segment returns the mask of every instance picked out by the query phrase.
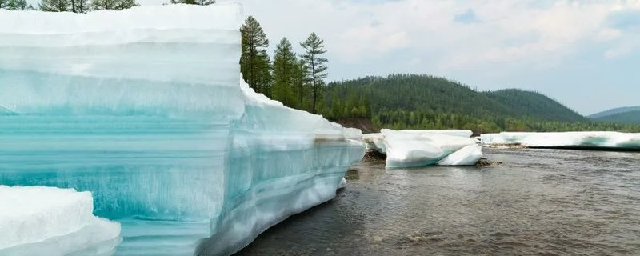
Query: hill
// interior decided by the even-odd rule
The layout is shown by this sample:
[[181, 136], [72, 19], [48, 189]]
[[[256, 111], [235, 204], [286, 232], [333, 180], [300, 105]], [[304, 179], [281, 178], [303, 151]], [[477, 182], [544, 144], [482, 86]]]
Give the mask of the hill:
[[513, 89], [488, 92], [478, 92], [463, 84], [443, 78], [424, 75], [392, 75], [386, 78], [376, 77], [370, 77], [333, 83], [329, 84], [328, 94], [337, 97], [346, 97], [350, 94], [364, 94], [368, 96], [373, 113], [383, 110], [427, 110], [444, 113], [463, 114], [479, 117], [495, 116], [524, 117], [558, 121], [585, 121], [586, 119], [574, 111], [551, 99], [544, 95], [534, 92]]
[[392, 75], [386, 78], [371, 77], [332, 83], [328, 86], [329, 104], [333, 98], [352, 98], [356, 95], [365, 95], [370, 103], [371, 111], [375, 113], [388, 110], [431, 111], [440, 113], [461, 114], [477, 117], [495, 117], [495, 116], [572, 122], [577, 121], [587, 121], [584, 117], [554, 100], [540, 93], [515, 89], [484, 92], [478, 92], [463, 84], [443, 78], [424, 75]]
[[511, 116], [526, 116], [543, 120], [549, 120], [575, 122], [586, 121], [586, 119], [581, 115], [558, 102], [542, 94], [535, 92], [516, 89], [506, 89], [497, 91], [487, 92], [485, 93], [492, 99], [510, 108]]
[[621, 123], [640, 124], [640, 110], [633, 110], [631, 111], [627, 111], [608, 115], [596, 118], [593, 119], [600, 122], [614, 122]]
[[620, 114], [633, 111], [640, 111], [640, 106], [628, 106], [626, 107], [615, 108], [613, 109], [604, 111], [594, 114], [588, 116], [588, 118], [596, 119], [608, 116]]
[[540, 93], [515, 89], [492, 91], [477, 91], [464, 84], [444, 78], [425, 75], [391, 75], [387, 77], [369, 77], [330, 83], [326, 89], [320, 113], [333, 120], [342, 120], [346, 118], [369, 118], [376, 127], [396, 129], [469, 129], [479, 133], [506, 131], [557, 131], [580, 130], [640, 130], [640, 127], [617, 124], [593, 122], [558, 102]]

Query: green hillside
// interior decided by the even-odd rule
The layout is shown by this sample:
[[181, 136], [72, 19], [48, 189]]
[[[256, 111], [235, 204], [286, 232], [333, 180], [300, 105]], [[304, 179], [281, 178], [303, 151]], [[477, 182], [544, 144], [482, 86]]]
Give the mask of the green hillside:
[[542, 94], [535, 92], [516, 89], [505, 89], [507, 90], [502, 90], [484, 93], [492, 99], [508, 107], [510, 111], [510, 115], [515, 117], [524, 116], [545, 120], [565, 121], [574, 122], [581, 122], [587, 120], [581, 115], [558, 102]]
[[640, 110], [636, 110], [634, 111], [622, 112], [622, 113], [607, 115], [602, 117], [596, 118], [594, 120], [602, 122], [616, 122], [621, 123], [640, 124]]
[[[467, 86], [442, 78], [423, 75], [392, 75], [387, 78], [375, 77], [370, 77], [329, 84], [328, 95], [337, 95], [344, 98], [349, 95], [366, 95], [370, 101], [372, 111], [377, 112], [383, 110], [428, 110], [449, 113], [465, 113], [476, 116], [504, 115], [511, 112], [508, 108], [485, 95], [472, 90]], [[332, 97], [328, 97], [330, 102]]]
[[425, 75], [391, 75], [385, 78], [379, 77], [370, 77], [331, 83], [327, 86], [320, 113], [333, 120], [343, 120], [350, 117], [370, 118], [376, 126], [394, 129], [468, 129], [481, 133], [509, 130], [514, 131], [558, 131], [581, 130], [607, 130], [640, 131], [640, 126], [622, 124], [593, 122], [558, 102], [540, 93], [513, 89], [484, 92], [473, 90], [469, 86], [443, 78]]

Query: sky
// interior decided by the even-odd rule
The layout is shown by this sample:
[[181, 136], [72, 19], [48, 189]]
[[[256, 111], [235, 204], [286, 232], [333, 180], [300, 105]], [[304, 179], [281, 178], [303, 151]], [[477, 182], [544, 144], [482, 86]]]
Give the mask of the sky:
[[[259, 21], [270, 40], [270, 53], [282, 37], [286, 37], [297, 45], [313, 31], [325, 40], [329, 65], [329, 80], [341, 80], [373, 75], [385, 76], [394, 73], [416, 73], [447, 77], [481, 90], [495, 90], [507, 88], [517, 88], [541, 92], [559, 101], [582, 114], [590, 114], [619, 106], [640, 105], [640, 0], [614, 1], [479, 0], [285, 0], [219, 0], [219, 2], [241, 2], [246, 15], [252, 15]], [[141, 0], [141, 4], [158, 4], [160, 0]]]

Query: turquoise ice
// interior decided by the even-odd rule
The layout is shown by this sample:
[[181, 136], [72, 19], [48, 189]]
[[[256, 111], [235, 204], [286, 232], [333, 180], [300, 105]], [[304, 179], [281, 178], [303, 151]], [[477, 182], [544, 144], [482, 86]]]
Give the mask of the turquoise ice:
[[234, 4], [218, 4], [207, 7], [177, 5], [157, 7], [138, 7], [124, 11], [99, 11], [85, 14], [0, 11], [0, 186], [52, 186], [93, 192], [95, 215], [122, 223], [123, 241], [115, 255], [222, 255], [232, 253], [245, 246], [264, 230], [289, 216], [331, 199], [349, 165], [360, 160], [364, 152], [360, 131], [330, 123], [320, 116], [290, 109], [253, 92], [241, 79], [239, 73], [241, 8]]

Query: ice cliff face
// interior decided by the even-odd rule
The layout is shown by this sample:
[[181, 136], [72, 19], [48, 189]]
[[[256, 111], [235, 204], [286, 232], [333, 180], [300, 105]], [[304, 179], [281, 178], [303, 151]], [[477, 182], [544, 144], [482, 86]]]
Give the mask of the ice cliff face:
[[222, 255], [232, 253], [243, 247], [264, 230], [287, 217], [332, 198], [349, 165], [360, 160], [364, 152], [360, 131], [341, 127], [318, 116], [290, 109], [253, 92], [239, 77], [241, 11], [237, 4], [217, 4], [209, 7], [178, 5], [158, 7], [139, 7], [123, 11], [99, 11], [85, 14], [0, 11], [0, 151], [0, 185], [43, 185], [91, 191], [95, 199], [95, 215], [122, 222], [123, 243], [118, 247], [117, 256], [132, 253], [152, 255], [192, 255], [199, 243], [197, 253], [205, 255]]

